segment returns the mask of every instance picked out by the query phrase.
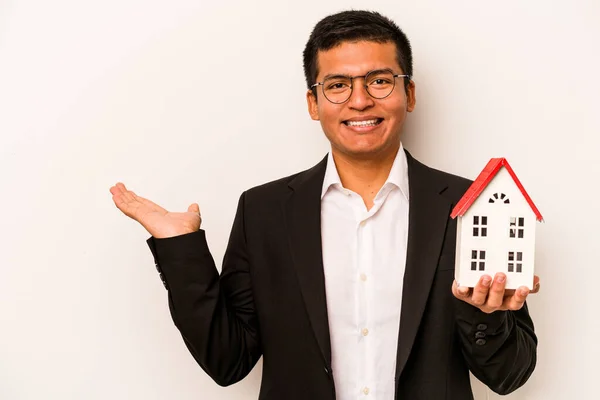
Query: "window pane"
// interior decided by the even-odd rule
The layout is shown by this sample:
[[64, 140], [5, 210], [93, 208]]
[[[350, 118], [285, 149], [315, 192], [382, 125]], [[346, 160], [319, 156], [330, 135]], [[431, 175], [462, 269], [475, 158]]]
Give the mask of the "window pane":
[[516, 225], [516, 217], [511, 217], [510, 220], [510, 224], [511, 226]]
[[517, 252], [517, 261], [522, 261], [522, 254], [524, 253], [520, 252]]
[[482, 271], [485, 269], [485, 262], [479, 262], [479, 270]]
[[474, 225], [478, 225], [479, 223], [479, 216], [474, 216], [473, 219], [473, 223]]
[[509, 236], [510, 238], [514, 238], [516, 237], [516, 233], [514, 228], [510, 228], [509, 231]]
[[473, 229], [473, 236], [479, 236], [479, 228], [475, 227]]
[[484, 227], [482, 228], [481, 229], [481, 236], [486, 237], [487, 235], [487, 229], [488, 228]]
[[508, 272], [514, 272], [514, 264], [512, 263], [508, 263]]
[[482, 225], [487, 225], [487, 216], [483, 216], [482, 219]]
[[483, 251], [478, 252], [480, 253], [480, 259], [484, 260], [485, 259], [485, 255], [486, 253], [487, 252]]
[[477, 259], [477, 252], [476, 250], [472, 250], [472, 257], [470, 258], [474, 259]]
[[524, 230], [522, 229], [518, 229], [518, 238], [523, 238], [524, 236]]
[[521, 263], [517, 263], [516, 266], [516, 272], [521, 273], [522, 271], [522, 265]]
[[522, 227], [524, 226], [524, 218], [519, 218], [518, 223], [519, 221], [519, 226]]
[[477, 262], [476, 261], [472, 261], [471, 264], [471, 270], [475, 271], [477, 266]]
[[508, 260], [510, 261], [514, 261], [514, 252], [509, 252], [508, 256]]

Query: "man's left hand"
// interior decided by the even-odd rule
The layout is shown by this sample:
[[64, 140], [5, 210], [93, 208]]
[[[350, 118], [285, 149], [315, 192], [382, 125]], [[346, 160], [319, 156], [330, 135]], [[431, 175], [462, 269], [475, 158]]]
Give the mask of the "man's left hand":
[[522, 286], [517, 289], [505, 289], [506, 281], [506, 275], [502, 273], [497, 273], [493, 279], [488, 275], [483, 275], [474, 288], [470, 288], [462, 286], [458, 288], [456, 280], [453, 284], [452, 291], [455, 297], [468, 303], [478, 308], [485, 313], [490, 313], [500, 310], [519, 310], [523, 305], [527, 297], [531, 293], [537, 293], [540, 288], [539, 276], [534, 276], [534, 289], [530, 291], [527, 287]]

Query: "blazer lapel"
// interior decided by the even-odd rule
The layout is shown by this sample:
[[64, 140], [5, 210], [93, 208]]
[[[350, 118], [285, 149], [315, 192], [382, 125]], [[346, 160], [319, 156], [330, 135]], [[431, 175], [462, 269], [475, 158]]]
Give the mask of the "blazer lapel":
[[[407, 151], [410, 196], [409, 205], [409, 229], [406, 265], [403, 285], [402, 308], [398, 344], [396, 372], [397, 379], [401, 374], [410, 354], [424, 312], [443, 243], [444, 234], [452, 204], [440, 194], [447, 188], [430, 169], [417, 161]], [[284, 212], [289, 245], [307, 313], [317, 342], [327, 367], [331, 369], [331, 349], [322, 256], [321, 227], [321, 191], [327, 163], [327, 156], [314, 167], [296, 176], [289, 184], [291, 192], [284, 206]]]
[[322, 256], [321, 227], [321, 194], [327, 162], [327, 156], [321, 162], [311, 169], [297, 175], [289, 184], [292, 191], [284, 206], [289, 244], [307, 313], [315, 336], [326, 365], [330, 370], [331, 362], [331, 349], [324, 276]]
[[416, 336], [426, 305], [442, 246], [451, 205], [449, 201], [440, 194], [447, 186], [439, 181], [434, 173], [427, 167], [417, 161], [407, 152], [409, 184], [409, 228], [407, 248], [406, 268], [403, 283], [402, 306], [398, 345], [396, 369], [396, 377], [399, 378], [406, 364]]

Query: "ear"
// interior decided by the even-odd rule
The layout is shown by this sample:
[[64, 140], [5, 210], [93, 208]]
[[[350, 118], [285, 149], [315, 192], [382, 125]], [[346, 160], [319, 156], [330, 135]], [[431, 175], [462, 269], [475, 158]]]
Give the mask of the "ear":
[[306, 94], [307, 103], [308, 107], [308, 111], [311, 118], [316, 121], [320, 120], [318, 110], [318, 105], [317, 100], [313, 91], [309, 89]]
[[407, 102], [407, 111], [411, 113], [414, 109], [416, 105], [416, 91], [415, 84], [413, 80], [410, 80], [409, 84], [406, 88]]

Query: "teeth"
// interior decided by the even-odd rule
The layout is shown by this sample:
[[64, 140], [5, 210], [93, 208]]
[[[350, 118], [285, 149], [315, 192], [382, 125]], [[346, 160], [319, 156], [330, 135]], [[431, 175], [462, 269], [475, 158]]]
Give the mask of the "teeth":
[[360, 121], [347, 121], [347, 125], [350, 126], [356, 126], [360, 127], [369, 126], [373, 126], [377, 125], [378, 120], [376, 119], [372, 120]]

